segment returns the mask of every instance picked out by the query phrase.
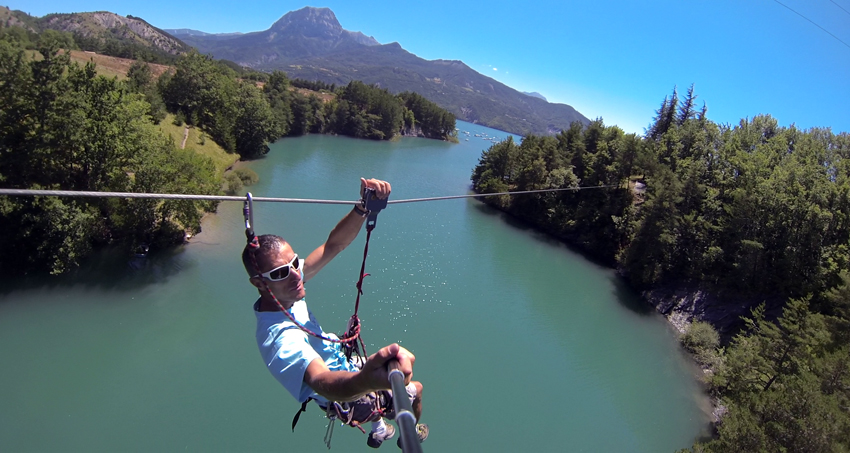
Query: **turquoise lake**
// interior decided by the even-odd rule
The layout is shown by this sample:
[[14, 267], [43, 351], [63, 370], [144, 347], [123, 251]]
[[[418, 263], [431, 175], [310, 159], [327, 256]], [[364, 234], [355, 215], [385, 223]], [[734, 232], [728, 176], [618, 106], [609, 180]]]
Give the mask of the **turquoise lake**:
[[[415, 378], [425, 384], [423, 420], [431, 429], [423, 450], [437, 452], [671, 452], [688, 447], [708, 430], [708, 414], [696, 370], [677, 344], [675, 332], [609, 269], [592, 263], [562, 244], [472, 199], [393, 204], [380, 213], [370, 246], [360, 311], [368, 351], [396, 341], [416, 354]], [[289, 426], [300, 405], [268, 374], [254, 341], [255, 319], [251, 307], [258, 294], [249, 284], [238, 257], [245, 243], [240, 203], [224, 201], [187, 246], [156, 252], [130, 267], [123, 251], [103, 252], [71, 276], [0, 281], [0, 452], [206, 452], [327, 451], [322, 439], [328, 422], [316, 406], [309, 407], [293, 433]], [[261, 182], [249, 188], [255, 196], [342, 200], [356, 200], [361, 176], [389, 180], [393, 186], [391, 200], [469, 194], [471, 171], [490, 142], [473, 134], [504, 138], [506, 133], [459, 121], [460, 144], [413, 138], [384, 143], [321, 135], [279, 140], [266, 158], [245, 165], [258, 173]], [[309, 305], [326, 330], [341, 332], [353, 309], [366, 232], [306, 286]], [[321, 244], [349, 207], [317, 204], [255, 203], [256, 232], [281, 234], [303, 256]], [[336, 426], [331, 451], [371, 451], [359, 430]], [[381, 448], [396, 450], [395, 442]]]

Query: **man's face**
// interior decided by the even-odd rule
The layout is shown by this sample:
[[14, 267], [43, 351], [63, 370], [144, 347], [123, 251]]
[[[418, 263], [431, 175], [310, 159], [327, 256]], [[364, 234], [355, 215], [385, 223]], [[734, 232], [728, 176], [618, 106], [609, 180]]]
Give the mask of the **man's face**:
[[[288, 309], [292, 303], [305, 297], [305, 291], [300, 272], [293, 267], [289, 268], [289, 274], [285, 279], [277, 281], [262, 277], [252, 277], [251, 282], [263, 292], [265, 292], [264, 282], [279, 301]], [[276, 268], [287, 265], [294, 266], [298, 265], [294, 262], [295, 254], [290, 245], [286, 243], [280, 248], [279, 252], [257, 257], [257, 263], [261, 273], [268, 272]]]

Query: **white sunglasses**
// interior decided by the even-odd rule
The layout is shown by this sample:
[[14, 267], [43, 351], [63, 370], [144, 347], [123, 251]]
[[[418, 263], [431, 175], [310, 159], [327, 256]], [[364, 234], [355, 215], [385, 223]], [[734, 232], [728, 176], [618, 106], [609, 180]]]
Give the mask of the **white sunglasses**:
[[297, 253], [295, 254], [292, 260], [288, 263], [261, 274], [259, 276], [267, 279], [271, 281], [280, 281], [290, 277], [291, 269], [298, 270], [300, 264]]

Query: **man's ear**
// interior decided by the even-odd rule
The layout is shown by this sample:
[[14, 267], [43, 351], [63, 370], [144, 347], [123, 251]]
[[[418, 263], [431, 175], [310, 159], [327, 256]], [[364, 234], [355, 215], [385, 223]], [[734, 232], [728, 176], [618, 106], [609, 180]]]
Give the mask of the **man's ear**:
[[254, 286], [259, 289], [263, 289], [262, 278], [260, 277], [255, 276], [249, 278], [250, 283]]

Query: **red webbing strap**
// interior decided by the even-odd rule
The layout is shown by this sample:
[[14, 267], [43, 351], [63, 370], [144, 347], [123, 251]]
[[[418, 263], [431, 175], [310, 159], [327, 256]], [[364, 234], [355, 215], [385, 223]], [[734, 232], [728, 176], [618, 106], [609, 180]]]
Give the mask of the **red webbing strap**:
[[[360, 320], [358, 314], [361, 294], [363, 294], [362, 285], [365, 277], [371, 275], [365, 272], [365, 265], [368, 254], [369, 242], [374, 225], [367, 225], [367, 233], [360, 273], [360, 278], [356, 285], [357, 289], [357, 293], [354, 313], [350, 319], [348, 325], [348, 330], [346, 333], [346, 337], [352, 334], [352, 328], [356, 328], [358, 332], [360, 329]], [[363, 360], [368, 355], [364, 341], [359, 336], [359, 345], [356, 341], [353, 345], [348, 344], [345, 352], [348, 359], [355, 353]]]

